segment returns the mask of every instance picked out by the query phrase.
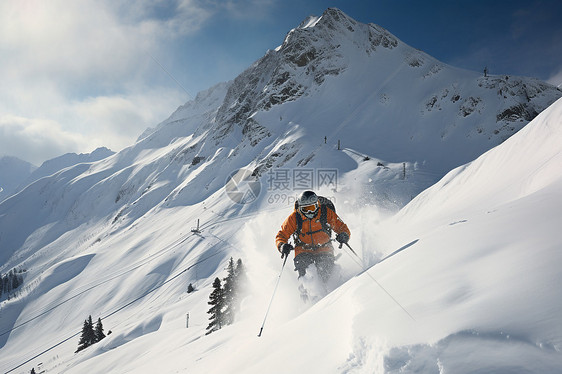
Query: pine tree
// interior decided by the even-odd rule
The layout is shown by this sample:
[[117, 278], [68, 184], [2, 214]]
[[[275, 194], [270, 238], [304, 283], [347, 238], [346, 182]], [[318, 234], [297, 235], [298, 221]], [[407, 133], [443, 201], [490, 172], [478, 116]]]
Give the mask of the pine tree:
[[229, 324], [233, 323], [240, 308], [241, 298], [241, 290], [243, 289], [246, 278], [245, 269], [241, 259], [238, 259], [235, 267], [232, 257], [227, 268], [228, 274], [226, 279], [225, 277], [225, 298], [226, 302], [225, 309], [226, 307], [225, 316], [226, 314], [225, 322]]
[[11, 292], [10, 285], [11, 284], [10, 281], [9, 275], [5, 275], [3, 279], [3, 282], [4, 292], [7, 293]]
[[236, 313], [234, 301], [236, 297], [237, 289], [235, 267], [233, 258], [231, 256], [229, 263], [227, 267], [227, 276], [224, 280], [224, 299], [225, 303], [224, 320], [225, 324], [232, 324]]
[[247, 279], [246, 278], [246, 272], [245, 267], [243, 264], [242, 259], [238, 259], [235, 272], [236, 274], [237, 282], [239, 286], [243, 286]]
[[74, 352], [76, 353], [88, 347], [89, 345], [87, 341], [88, 329], [88, 321], [86, 320], [85, 319], [81, 335], [79, 341], [77, 350]]
[[95, 344], [96, 342], [96, 337], [93, 323], [91, 315], [90, 315], [87, 321], [88, 327], [87, 332], [87, 336], [89, 345]]
[[106, 336], [103, 331], [103, 326], [101, 320], [101, 318], [98, 318], [97, 324], [96, 324], [94, 333], [95, 337], [95, 341], [98, 342], [104, 339]]
[[207, 331], [206, 335], [207, 335], [222, 328], [224, 324], [224, 317], [223, 313], [225, 301], [224, 298], [224, 291], [222, 287], [220, 279], [217, 277], [213, 283], [213, 290], [210, 296], [210, 301], [207, 303], [212, 306], [208, 311], [210, 322], [206, 329]]
[[7, 294], [8, 299], [11, 298], [9, 294], [17, 289], [23, 285], [23, 276], [19, 274], [21, 274], [23, 270], [18, 270], [14, 268], [7, 273], [0, 276], [0, 296]]
[[20, 285], [19, 278], [17, 274], [16, 269], [14, 269], [14, 270], [10, 272], [11, 276], [11, 286], [12, 290], [13, 290], [17, 289]]
[[1, 286], [3, 290], [4, 293], [9, 293], [8, 287], [9, 281], [8, 277], [7, 275], [3, 275], [1, 281], [2, 279], [2, 283]]
[[242, 290], [244, 289], [244, 285], [246, 281], [246, 277], [245, 268], [241, 259], [238, 259], [237, 264], [235, 270], [235, 292], [233, 296], [232, 303], [233, 310], [238, 314], [240, 307]]
[[75, 353], [80, 351], [90, 346], [96, 342], [95, 337], [95, 333], [91, 316], [91, 314], [88, 319], [84, 321], [84, 323], [81, 336], [79, 341], [79, 345], [77, 350]]

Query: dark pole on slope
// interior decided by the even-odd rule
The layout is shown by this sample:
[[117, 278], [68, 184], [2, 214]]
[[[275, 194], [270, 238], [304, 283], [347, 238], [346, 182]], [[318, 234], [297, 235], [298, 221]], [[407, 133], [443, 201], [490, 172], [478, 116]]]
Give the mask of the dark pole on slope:
[[261, 337], [266, 321], [268, 315], [277, 289], [280, 282], [281, 276], [282, 275], [285, 264], [289, 256], [287, 253], [284, 258], [284, 259], [281, 271], [278, 278], [270, 301], [259, 333], [257, 337]]
[[339, 247], [340, 249], [344, 246], [342, 245], [345, 244], [351, 251], [356, 257], [360, 259], [358, 255], [348, 243], [346, 242], [347, 243], [340, 243]]

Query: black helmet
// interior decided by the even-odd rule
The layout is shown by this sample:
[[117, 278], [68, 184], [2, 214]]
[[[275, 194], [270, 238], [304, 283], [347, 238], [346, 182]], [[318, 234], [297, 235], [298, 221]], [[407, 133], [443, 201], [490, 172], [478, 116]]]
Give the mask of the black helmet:
[[298, 197], [298, 204], [300, 212], [308, 218], [313, 218], [316, 214], [318, 210], [319, 204], [319, 200], [317, 195], [312, 191], [305, 191]]

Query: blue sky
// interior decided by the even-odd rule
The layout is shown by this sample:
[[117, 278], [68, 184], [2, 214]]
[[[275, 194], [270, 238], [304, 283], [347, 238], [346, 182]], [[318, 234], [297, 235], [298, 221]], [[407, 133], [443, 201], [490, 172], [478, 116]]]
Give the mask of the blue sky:
[[69, 152], [85, 153], [103, 145], [117, 151], [132, 144], [145, 128], [155, 126], [198, 92], [220, 82], [233, 79], [267, 51], [281, 44], [287, 32], [310, 15], [320, 15], [327, 7], [337, 7], [359, 22], [380, 24], [404, 42], [454, 66], [480, 71], [487, 66], [491, 74], [505, 74], [537, 77], [556, 85], [562, 85], [562, 2], [553, 0], [521, 1], [428, 1], [382, 0], [378, 1], [266, 0], [141, 0], [134, 2], [122, 0], [102, 0], [52, 1], [26, 0], [0, 3], [0, 155], [13, 155], [40, 166], [44, 160]]

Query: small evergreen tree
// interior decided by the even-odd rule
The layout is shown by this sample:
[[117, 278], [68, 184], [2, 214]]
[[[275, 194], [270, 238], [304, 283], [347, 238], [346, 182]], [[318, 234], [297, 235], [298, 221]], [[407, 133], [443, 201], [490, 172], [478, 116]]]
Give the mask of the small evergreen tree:
[[90, 346], [96, 342], [95, 333], [91, 315], [90, 315], [88, 319], [84, 321], [84, 323], [81, 336], [79, 341], [79, 345], [77, 350], [75, 353], [80, 351]]
[[101, 320], [101, 318], [98, 318], [97, 324], [96, 324], [94, 333], [95, 335], [95, 341], [98, 342], [104, 339], [106, 336], [103, 331], [103, 326]]
[[83, 326], [82, 332], [80, 337], [77, 350], [74, 352], [76, 353], [88, 347], [89, 346], [87, 340], [88, 321], [86, 320], [85, 319]]
[[11, 286], [12, 290], [13, 290], [17, 289], [20, 285], [20, 280], [15, 269], [14, 270], [10, 272], [11, 278]]
[[10, 280], [8, 275], [5, 275], [3, 279], [3, 283], [4, 291], [5, 293], [9, 293], [11, 291], [10, 286]]
[[222, 287], [220, 279], [217, 277], [213, 283], [213, 290], [210, 296], [210, 301], [207, 303], [212, 306], [208, 311], [210, 322], [206, 329], [207, 331], [206, 335], [207, 335], [222, 328], [224, 324], [224, 317], [223, 313], [225, 301], [224, 298], [224, 291]]
[[8, 287], [9, 281], [9, 279], [7, 275], [3, 275], [2, 278], [2, 282], [1, 286], [3, 290], [4, 293], [9, 293]]
[[224, 319], [225, 324], [231, 324], [234, 322], [235, 312], [236, 314], [235, 308], [234, 301], [236, 297], [237, 289], [235, 267], [233, 258], [231, 256], [229, 263], [227, 267], [227, 276], [224, 280], [224, 300], [225, 302]]
[[20, 274], [24, 271], [15, 269], [10, 270], [7, 274], [0, 275], [0, 297], [4, 294], [8, 294], [7, 297], [10, 298], [9, 294], [17, 289], [23, 285], [23, 276]]
[[236, 283], [235, 293], [232, 301], [234, 310], [237, 314], [239, 312], [241, 301], [242, 295], [242, 291], [246, 282], [246, 273], [245, 268], [241, 259], [238, 259], [235, 271], [235, 285]]
[[243, 264], [242, 259], [238, 259], [235, 272], [236, 272], [237, 282], [241, 287], [247, 280], [245, 267]]
[[94, 326], [91, 315], [88, 317], [87, 324], [88, 324], [87, 335], [89, 345], [95, 344], [96, 342], [96, 337], [95, 333]]
[[245, 269], [241, 259], [238, 259], [235, 266], [232, 257], [227, 268], [228, 274], [225, 280], [225, 285], [224, 289], [225, 293], [225, 321], [228, 325], [233, 323], [239, 310], [241, 301], [241, 290], [246, 279]]

